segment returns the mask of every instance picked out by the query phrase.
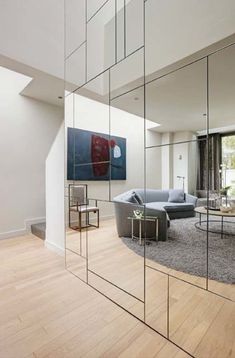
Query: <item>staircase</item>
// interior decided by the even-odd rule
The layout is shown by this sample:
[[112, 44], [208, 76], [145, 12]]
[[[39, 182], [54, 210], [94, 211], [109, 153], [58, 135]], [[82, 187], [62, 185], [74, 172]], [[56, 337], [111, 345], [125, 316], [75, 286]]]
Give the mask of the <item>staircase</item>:
[[42, 239], [43, 240], [45, 240], [46, 228], [46, 222], [41, 222], [43, 223], [32, 224], [31, 226], [31, 230], [32, 234]]

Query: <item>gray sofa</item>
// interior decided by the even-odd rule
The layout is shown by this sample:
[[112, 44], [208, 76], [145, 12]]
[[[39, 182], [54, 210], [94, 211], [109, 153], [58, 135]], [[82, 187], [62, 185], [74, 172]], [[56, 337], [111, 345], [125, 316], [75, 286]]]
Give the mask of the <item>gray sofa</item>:
[[[194, 208], [195, 208], [197, 202], [197, 198], [188, 194], [184, 194], [183, 198], [184, 202], [169, 202], [169, 190], [165, 190], [143, 189], [133, 189], [115, 197], [113, 200], [115, 208], [116, 224], [119, 237], [131, 237], [131, 220], [128, 220], [128, 216], [133, 216], [133, 210], [139, 209], [145, 211], [147, 216], [157, 216], [159, 219], [159, 235], [158, 240], [163, 241], [167, 241], [167, 230], [171, 219], [186, 218], [195, 216]], [[150, 222], [146, 226], [146, 237], [150, 238], [154, 236], [155, 230], [154, 224]], [[129, 199], [134, 192], [142, 200], [142, 204], [130, 202]], [[137, 225], [134, 229], [134, 234], [138, 236], [138, 228]]]

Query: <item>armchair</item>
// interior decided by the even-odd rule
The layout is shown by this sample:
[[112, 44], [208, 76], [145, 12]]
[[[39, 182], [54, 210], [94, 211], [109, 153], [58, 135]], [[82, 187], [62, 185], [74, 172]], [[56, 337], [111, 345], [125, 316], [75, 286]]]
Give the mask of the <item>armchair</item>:
[[[97, 205], [97, 200], [94, 200], [94, 206], [90, 205], [90, 201], [92, 200], [87, 198], [87, 184], [69, 184], [69, 227], [72, 229], [80, 231], [85, 228], [90, 227], [94, 227], [99, 228], [99, 209]], [[78, 225], [75, 227], [71, 225], [71, 213], [78, 213]], [[97, 214], [97, 224], [95, 225], [90, 223], [90, 213], [93, 213]], [[82, 215], [85, 214], [85, 225], [82, 225]]]

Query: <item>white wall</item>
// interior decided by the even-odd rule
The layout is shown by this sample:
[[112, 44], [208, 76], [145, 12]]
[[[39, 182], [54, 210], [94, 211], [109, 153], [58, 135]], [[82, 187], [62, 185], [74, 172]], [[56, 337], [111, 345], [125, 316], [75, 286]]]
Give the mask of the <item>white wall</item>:
[[45, 245], [49, 248], [61, 254], [64, 252], [64, 237], [65, 233], [64, 218], [64, 153], [64, 122], [63, 122], [52, 145], [49, 153], [46, 160], [46, 238]]
[[11, 58], [15, 60], [40, 70], [58, 77], [63, 78], [64, 42], [64, 0], [6, 0], [0, 0], [0, 54]]
[[48, 152], [62, 120], [63, 114], [61, 108], [21, 96], [15, 90], [14, 86], [7, 87], [7, 83], [6, 86], [0, 86], [0, 131], [1, 135], [0, 146], [0, 166], [2, 175], [0, 177], [0, 198], [1, 202], [0, 217], [0, 237], [3, 238], [20, 234], [25, 233], [25, 221], [32, 219], [39, 219], [45, 217], [45, 162]]

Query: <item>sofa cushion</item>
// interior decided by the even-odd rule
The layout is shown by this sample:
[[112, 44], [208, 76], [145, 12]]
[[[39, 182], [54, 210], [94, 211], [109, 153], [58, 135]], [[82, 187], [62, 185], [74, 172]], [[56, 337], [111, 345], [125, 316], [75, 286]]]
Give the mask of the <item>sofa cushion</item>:
[[146, 189], [147, 190], [141, 189], [135, 189], [135, 191], [142, 199], [143, 203], [147, 203], [160, 201], [163, 202], [167, 202], [169, 197], [169, 192], [168, 190], [164, 190]]
[[158, 210], [160, 211], [175, 212], [193, 211], [194, 209], [194, 205], [189, 203], [180, 203], [162, 202], [152, 202], [154, 203], [150, 203], [146, 204], [146, 208]]
[[181, 189], [170, 189], [169, 191], [169, 195], [168, 202], [179, 203], [184, 203], [184, 191]]

